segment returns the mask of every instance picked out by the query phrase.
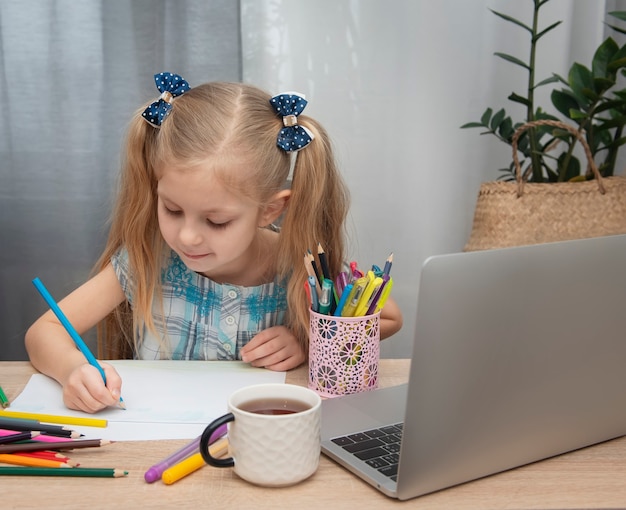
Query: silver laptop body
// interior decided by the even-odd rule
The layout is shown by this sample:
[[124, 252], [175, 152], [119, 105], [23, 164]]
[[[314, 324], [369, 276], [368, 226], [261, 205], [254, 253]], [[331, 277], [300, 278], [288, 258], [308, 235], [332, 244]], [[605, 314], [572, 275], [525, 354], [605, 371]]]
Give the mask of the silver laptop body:
[[[389, 496], [405, 500], [626, 434], [626, 236], [607, 237], [494, 250], [434, 256], [425, 261], [421, 273], [410, 375], [407, 385], [325, 400], [322, 407], [322, 452]], [[398, 422], [404, 423], [396, 483], [334, 443], [331, 438]]]

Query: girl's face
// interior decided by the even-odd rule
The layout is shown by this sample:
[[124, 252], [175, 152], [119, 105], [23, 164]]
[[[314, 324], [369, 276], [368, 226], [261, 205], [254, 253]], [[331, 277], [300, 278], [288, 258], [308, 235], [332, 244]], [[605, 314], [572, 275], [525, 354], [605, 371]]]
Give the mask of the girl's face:
[[[235, 194], [216, 177], [211, 164], [207, 161], [183, 170], [167, 169], [162, 173], [157, 186], [159, 226], [164, 240], [180, 257], [189, 268], [220, 283], [247, 285], [250, 273], [258, 262], [257, 248], [259, 227], [263, 225], [264, 217], [257, 203]], [[245, 167], [233, 170], [245, 172]]]

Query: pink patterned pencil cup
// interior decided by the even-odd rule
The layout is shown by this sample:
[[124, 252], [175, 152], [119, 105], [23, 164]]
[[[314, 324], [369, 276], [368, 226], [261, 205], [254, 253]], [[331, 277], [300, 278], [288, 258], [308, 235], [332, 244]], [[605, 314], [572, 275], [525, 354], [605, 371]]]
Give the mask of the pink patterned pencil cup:
[[339, 317], [320, 314], [311, 310], [310, 315], [309, 356], [309, 374], [308, 387], [324, 397], [332, 397], [372, 390], [378, 388], [378, 369], [380, 353], [380, 313], [358, 317]]

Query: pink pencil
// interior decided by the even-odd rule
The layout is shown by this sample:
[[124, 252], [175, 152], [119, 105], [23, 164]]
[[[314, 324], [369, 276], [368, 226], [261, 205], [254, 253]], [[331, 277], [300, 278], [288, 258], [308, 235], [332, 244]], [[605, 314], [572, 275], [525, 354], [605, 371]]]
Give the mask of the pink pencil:
[[[32, 438], [34, 441], [47, 442], [64, 442], [68, 441], [68, 438], [56, 436], [52, 436], [43, 434], [39, 434]], [[0, 437], [3, 437], [13, 435], [20, 432], [6, 429], [0, 429]]]
[[61, 442], [67, 442], [69, 438], [65, 438], [56, 436], [52, 436], [44, 434], [40, 434], [33, 438], [33, 441], [42, 442], [48, 442], [52, 443]]

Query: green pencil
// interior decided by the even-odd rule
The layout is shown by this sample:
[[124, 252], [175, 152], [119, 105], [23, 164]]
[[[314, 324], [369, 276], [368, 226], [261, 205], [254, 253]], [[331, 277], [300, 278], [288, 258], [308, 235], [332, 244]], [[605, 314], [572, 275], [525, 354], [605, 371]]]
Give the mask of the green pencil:
[[0, 475], [29, 476], [58, 476], [81, 477], [122, 477], [128, 475], [128, 471], [110, 468], [82, 468], [78, 467], [68, 468], [55, 468], [33, 467], [8, 467], [0, 466]]
[[1, 386], [0, 387], [0, 404], [1, 404], [3, 408], [5, 408], [9, 407], [10, 404], [8, 399]]

